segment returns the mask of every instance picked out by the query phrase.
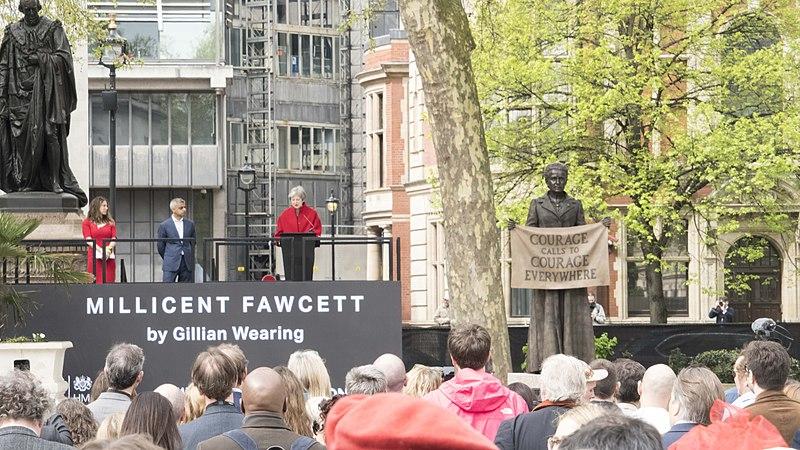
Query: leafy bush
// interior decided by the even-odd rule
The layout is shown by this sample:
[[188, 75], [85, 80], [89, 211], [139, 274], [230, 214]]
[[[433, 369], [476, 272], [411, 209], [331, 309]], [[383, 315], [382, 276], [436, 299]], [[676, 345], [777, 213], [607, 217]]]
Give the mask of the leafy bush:
[[[740, 353], [738, 350], [712, 350], [703, 352], [692, 358], [682, 353], [677, 347], [669, 353], [668, 365], [677, 373], [682, 369], [691, 365], [698, 365], [706, 367], [716, 374], [722, 383], [734, 383], [733, 366]], [[797, 380], [800, 380], [800, 361], [792, 357], [791, 359], [789, 378]]]
[[595, 354], [596, 358], [609, 359], [613, 356], [614, 350], [618, 343], [618, 339], [615, 337], [609, 338], [607, 333], [605, 332], [600, 336], [594, 339], [595, 350]]
[[698, 354], [693, 360], [693, 364], [705, 366], [715, 373], [722, 383], [734, 383], [733, 370], [733, 366], [739, 354], [738, 350], [711, 350]]
[[683, 353], [679, 348], [675, 348], [669, 353], [668, 358], [668, 364], [676, 374], [684, 368], [689, 366], [692, 362], [692, 358]]

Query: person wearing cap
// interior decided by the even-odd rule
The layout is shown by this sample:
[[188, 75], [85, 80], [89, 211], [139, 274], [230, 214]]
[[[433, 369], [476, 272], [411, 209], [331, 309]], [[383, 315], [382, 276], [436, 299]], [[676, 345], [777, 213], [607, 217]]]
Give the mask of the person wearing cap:
[[586, 389], [584, 395], [581, 400], [581, 403], [587, 403], [595, 398], [595, 388], [598, 382], [604, 380], [608, 375], [608, 371], [604, 369], [592, 369], [589, 365], [582, 361], [579, 361], [582, 365], [584, 373], [586, 377]]
[[639, 384], [640, 406], [638, 410], [634, 416], [654, 426], [662, 435], [671, 429], [671, 423], [669, 409], [670, 398], [676, 380], [676, 376], [674, 372], [669, 366], [662, 364], [657, 364], [648, 368]]
[[442, 407], [460, 417], [489, 439], [494, 439], [501, 422], [507, 419], [528, 411], [527, 404], [521, 396], [505, 387], [499, 380], [484, 369], [488, 361], [491, 347], [491, 339], [487, 330], [479, 325], [456, 325], [451, 331], [448, 337], [448, 347], [453, 365], [456, 371], [454, 378], [441, 384], [438, 389], [427, 394], [424, 399]]

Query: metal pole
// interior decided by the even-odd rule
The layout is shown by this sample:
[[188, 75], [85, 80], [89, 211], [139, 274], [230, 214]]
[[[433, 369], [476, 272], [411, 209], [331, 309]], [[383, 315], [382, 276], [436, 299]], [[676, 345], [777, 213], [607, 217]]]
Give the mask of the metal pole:
[[246, 280], [250, 281], [251, 277], [250, 269], [251, 271], [250, 254], [250, 245], [249, 241], [250, 237], [249, 218], [249, 190], [245, 190], [245, 236], [248, 241], [246, 245]]
[[331, 230], [331, 273], [332, 281], [335, 281], [335, 213], [331, 212], [330, 216]]
[[[115, 93], [113, 107], [109, 112], [110, 129], [109, 146], [109, 156], [110, 162], [109, 171], [109, 212], [113, 211], [116, 205], [116, 121], [117, 99]], [[110, 90], [116, 93], [116, 70], [113, 64], [109, 67], [110, 73]]]

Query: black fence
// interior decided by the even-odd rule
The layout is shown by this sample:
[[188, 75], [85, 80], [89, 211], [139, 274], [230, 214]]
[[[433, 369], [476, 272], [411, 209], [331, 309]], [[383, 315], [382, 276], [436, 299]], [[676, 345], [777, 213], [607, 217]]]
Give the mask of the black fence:
[[[722, 325], [710, 324], [668, 324], [662, 325], [640, 324], [614, 324], [594, 327], [595, 337], [607, 332], [609, 338], [617, 338], [618, 342], [612, 358], [629, 357], [647, 366], [660, 363], [667, 363], [670, 353], [676, 349], [688, 356], [694, 356], [707, 350], [726, 349], [739, 349], [748, 342], [756, 338], [750, 327], [750, 323], [735, 323]], [[408, 326], [403, 329], [403, 360], [409, 370], [414, 364], [422, 364], [432, 366], [451, 366], [447, 350], [448, 327], [418, 327]], [[521, 364], [524, 360], [522, 348], [527, 341], [528, 327], [509, 327], [509, 333], [512, 363], [515, 371], [521, 371]], [[800, 359], [800, 341], [796, 345], [791, 339], [777, 338], [789, 351], [794, 358]], [[780, 323], [786, 330], [787, 336], [796, 339], [800, 338], [800, 323]]]
[[[275, 264], [274, 251], [280, 239], [269, 237], [253, 237], [249, 238], [207, 238], [194, 244], [196, 261], [202, 269], [204, 281], [220, 281], [221, 275], [231, 271], [224, 268], [239, 267], [241, 263], [248, 264], [250, 251], [267, 249], [271, 260], [269, 273], [274, 270]], [[379, 245], [388, 252], [388, 269], [389, 281], [396, 281], [400, 279], [401, 256], [399, 237], [336, 236], [327, 236], [317, 237], [302, 237], [303, 241], [313, 241], [316, 246], [331, 246], [330, 263], [332, 278], [336, 277], [336, 263], [335, 250], [336, 246]], [[106, 259], [110, 254], [106, 247], [102, 246], [95, 240], [46, 240], [24, 241], [23, 245], [30, 254], [39, 252], [73, 257], [71, 268], [79, 270], [87, 270], [88, 258]], [[154, 282], [161, 281], [154, 277], [144, 280], [137, 280], [135, 275], [137, 255], [149, 255], [148, 268], [153, 272], [152, 263], [159, 242], [175, 241], [175, 238], [118, 238], [113, 241], [116, 247], [125, 246], [127, 258], [113, 255], [120, 267], [120, 279], [116, 282]], [[32, 258], [22, 257], [18, 258], [4, 258], [0, 263], [3, 283], [14, 284], [24, 284], [49, 282], [46, 276], [31, 265]], [[111, 279], [111, 275], [106, 273], [106, 265], [91, 264], [90, 272], [98, 279], [105, 281]], [[221, 257], [224, 249], [238, 249], [237, 254], [243, 254], [244, 262], [230, 251], [226, 258]], [[248, 272], [249, 280], [260, 281], [261, 277], [255, 278]], [[194, 242], [194, 238], [188, 238], [183, 241]], [[129, 278], [128, 273], [134, 274]]]

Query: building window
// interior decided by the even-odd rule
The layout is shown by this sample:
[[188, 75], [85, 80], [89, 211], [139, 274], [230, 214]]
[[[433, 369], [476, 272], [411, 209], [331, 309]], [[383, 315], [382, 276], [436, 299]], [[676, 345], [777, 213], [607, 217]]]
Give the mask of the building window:
[[277, 0], [276, 5], [277, 19], [277, 23], [282, 24], [331, 28], [338, 24], [340, 20], [339, 5], [339, 0]]
[[[161, 0], [157, 2], [142, 2], [135, 0], [119, 0], [112, 3], [95, 1], [89, 3], [101, 18], [112, 12], [116, 14], [119, 34], [127, 39], [130, 50], [134, 57], [144, 60], [182, 60], [215, 61], [219, 58], [218, 51], [219, 31], [215, 4], [211, 1], [191, 2], [187, 3], [177, 0]], [[92, 43], [91, 48], [96, 47], [97, 43]]]
[[[117, 145], [123, 146], [134, 145], [216, 145], [216, 95], [212, 93], [178, 93], [162, 94], [140, 93], [118, 93], [117, 127]], [[108, 145], [109, 128], [108, 112], [103, 109], [100, 93], [91, 93], [91, 130], [90, 142], [94, 145]]]
[[430, 303], [432, 303], [434, 312], [438, 308], [442, 301], [442, 299], [449, 298], [448, 288], [446, 274], [446, 264], [444, 227], [442, 221], [429, 221], [428, 230], [427, 248], [429, 265], [428, 288]]
[[279, 32], [277, 38], [277, 72], [279, 76], [286, 77], [307, 78], [318, 79], [335, 77], [335, 56], [338, 45], [333, 36]]
[[[688, 317], [688, 266], [689, 262], [688, 249], [688, 235], [685, 231], [681, 236], [674, 238], [672, 243], [662, 258], [665, 262], [662, 272], [663, 291], [667, 307], [668, 316], [675, 317]], [[642, 252], [635, 238], [631, 235], [627, 235], [627, 254], [625, 267], [627, 279], [626, 292], [627, 290], [628, 317], [648, 317], [650, 313], [650, 301], [647, 291], [648, 287], [645, 275], [645, 263]]]
[[345, 169], [342, 163], [341, 148], [339, 142], [341, 130], [324, 126], [277, 126], [278, 167], [282, 169], [327, 172], [337, 172]]
[[382, 92], [376, 92], [366, 96], [366, 136], [365, 145], [367, 146], [368, 160], [368, 168], [367, 187], [371, 189], [383, 187], [386, 185], [386, 175], [385, 171], [386, 159], [386, 151], [384, 141], [384, 134], [383, 125], [384, 121], [383, 114], [384, 109]]
[[509, 317], [530, 317], [530, 306], [533, 296], [533, 289], [511, 288], [510, 308]]

